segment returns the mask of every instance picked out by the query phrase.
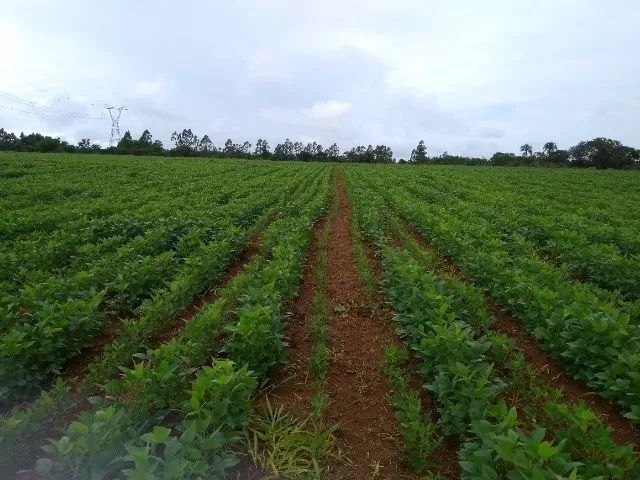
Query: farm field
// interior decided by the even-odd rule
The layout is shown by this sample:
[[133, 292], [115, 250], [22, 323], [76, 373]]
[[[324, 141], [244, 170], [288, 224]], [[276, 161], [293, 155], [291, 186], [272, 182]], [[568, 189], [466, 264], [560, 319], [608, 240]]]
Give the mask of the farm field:
[[1, 154], [0, 160], [0, 478], [157, 479], [209, 478], [450, 479], [640, 479], [640, 172], [524, 168], [376, 165], [80, 155]]

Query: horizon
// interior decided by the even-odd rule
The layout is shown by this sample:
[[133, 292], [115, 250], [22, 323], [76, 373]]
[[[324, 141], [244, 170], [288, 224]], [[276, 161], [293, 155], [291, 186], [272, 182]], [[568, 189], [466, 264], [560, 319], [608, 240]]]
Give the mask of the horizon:
[[119, 125], [122, 133], [129, 130], [136, 139], [146, 128], [169, 148], [171, 132], [189, 128], [200, 137], [207, 134], [218, 147], [228, 138], [238, 142], [267, 138], [271, 147], [287, 138], [305, 143], [315, 141], [326, 147], [335, 142], [344, 150], [359, 145], [388, 145], [397, 158], [407, 158], [419, 140], [424, 139], [431, 157], [443, 154], [489, 158], [495, 152], [517, 153], [524, 142], [539, 150], [549, 140], [565, 150], [581, 141], [599, 137], [613, 138], [631, 146], [640, 145], [640, 130], [635, 120], [640, 112], [640, 40], [635, 29], [640, 20], [640, 5], [630, 1], [616, 2], [614, 7], [596, 2], [541, 2], [534, 8], [494, 0], [481, 8], [469, 1], [454, 5], [410, 1], [400, 3], [372, 2], [364, 9], [353, 3], [321, 2], [240, 2], [234, 5], [194, 2], [180, 11], [146, 1], [133, 5], [118, 0], [115, 4], [87, 6], [76, 0], [51, 5], [43, 0], [27, 2], [9, 0], [0, 17], [0, 40], [10, 48], [0, 70], [0, 126], [15, 134], [38, 132], [76, 143], [85, 137], [106, 147], [111, 125], [104, 112], [104, 104], [128, 105]]

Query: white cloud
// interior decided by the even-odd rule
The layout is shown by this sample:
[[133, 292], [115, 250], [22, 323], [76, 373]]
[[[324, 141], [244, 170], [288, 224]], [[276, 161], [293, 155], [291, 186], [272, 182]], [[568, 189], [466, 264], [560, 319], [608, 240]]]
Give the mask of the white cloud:
[[335, 121], [340, 119], [349, 113], [351, 109], [350, 103], [342, 101], [332, 100], [314, 103], [311, 107], [304, 112], [306, 116], [312, 120], [322, 121], [320, 122], [329, 121]]
[[167, 88], [166, 83], [162, 78], [156, 78], [151, 80], [143, 80], [134, 84], [131, 90], [130, 95], [135, 98], [146, 99], [152, 99], [157, 98], [160, 96], [164, 96]]
[[[219, 143], [230, 137], [237, 141], [267, 138], [272, 145], [284, 139], [316, 139], [324, 144], [336, 141], [345, 149], [355, 144], [388, 143], [399, 156], [406, 156], [421, 137], [433, 152], [490, 155], [494, 150], [515, 151], [525, 141], [537, 148], [550, 139], [565, 147], [597, 135], [606, 135], [640, 147], [640, 131], [635, 120], [640, 114], [640, 57], [640, 3], [634, 0], [607, 2], [596, 0], [541, 0], [533, 4], [504, 0], [441, 2], [433, 0], [372, 0], [366, 3], [332, 0], [216, 1], [194, 0], [183, 10], [161, 2], [116, 0], [107, 4], [77, 0], [4, 0], [0, 21], [0, 41], [5, 46], [0, 71], [0, 90], [46, 105], [68, 96], [67, 107], [92, 112], [105, 103], [128, 105], [120, 126], [138, 136], [145, 127], [166, 143], [174, 130], [189, 128]], [[65, 121], [26, 115], [0, 106], [0, 127], [58, 133], [75, 140], [83, 136], [106, 141], [110, 126], [107, 121]]]

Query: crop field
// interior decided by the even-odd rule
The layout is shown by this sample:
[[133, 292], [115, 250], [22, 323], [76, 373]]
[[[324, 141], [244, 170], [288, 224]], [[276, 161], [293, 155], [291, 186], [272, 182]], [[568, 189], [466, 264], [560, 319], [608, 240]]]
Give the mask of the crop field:
[[92, 155], [3, 154], [0, 162], [0, 478], [99, 479], [510, 479], [640, 479], [640, 172], [525, 168], [345, 164]]

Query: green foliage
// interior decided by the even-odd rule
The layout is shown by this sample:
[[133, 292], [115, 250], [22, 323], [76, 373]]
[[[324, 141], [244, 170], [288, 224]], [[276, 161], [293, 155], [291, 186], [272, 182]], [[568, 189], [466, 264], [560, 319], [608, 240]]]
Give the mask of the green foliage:
[[[222, 162], [172, 170], [169, 163], [166, 171], [140, 168], [141, 175], [130, 181], [131, 169], [112, 169], [118, 181], [133, 182], [141, 194], [152, 193], [151, 210], [142, 209], [137, 213], [144, 221], [122, 221], [108, 208], [119, 200], [97, 202], [105, 217], [85, 230], [80, 224], [85, 204], [81, 202], [66, 213], [80, 212], [79, 220], [72, 215], [67, 233], [78, 230], [82, 235], [61, 245], [87, 241], [74, 249], [87, 255], [77, 263], [56, 255], [56, 273], [62, 275], [96, 261], [96, 279], [118, 278], [121, 262], [151, 259], [168, 249], [177, 263], [176, 275], [152, 291], [135, 310], [138, 316], [124, 321], [120, 335], [90, 367], [90, 374], [79, 386], [80, 396], [103, 388], [108, 396], [92, 409], [93, 413], [110, 406], [123, 410], [132, 423], [137, 436], [170, 419], [185, 418], [186, 392], [201, 366], [210, 364], [220, 352], [234, 350], [224, 346], [230, 339], [224, 329], [239, 322], [238, 312], [260, 310], [262, 300], [268, 300], [267, 310], [271, 311], [270, 325], [278, 329], [272, 338], [281, 338], [282, 302], [295, 294], [312, 223], [326, 204], [328, 168], [310, 167], [292, 171], [290, 167], [230, 164]], [[31, 407], [13, 412], [4, 420], [13, 427], [0, 431], [0, 463], [24, 468], [25, 458], [16, 457], [12, 448], [15, 436], [24, 434], [19, 444], [29, 448], [52, 430], [65, 425], [63, 396], [57, 395], [48, 402], [45, 394]], [[206, 307], [185, 326], [175, 340], [154, 349], [149, 348], [171, 319], [219, 279], [252, 236], [270, 223], [260, 240], [260, 251], [218, 296], [218, 301]], [[56, 227], [48, 222], [7, 223], [4, 216], [0, 224], [0, 235], [9, 235], [18, 243], [36, 227], [33, 246], [48, 236], [37, 229]], [[47, 291], [41, 278], [49, 268], [46, 255], [39, 255], [35, 261], [38, 265], [34, 292]], [[279, 352], [268, 352], [274, 343], [262, 343], [261, 358], [279, 357]], [[11, 284], [2, 282], [0, 289], [22, 282], [21, 269], [14, 269]], [[111, 253], [91, 243], [113, 233], [114, 241], [102, 243]], [[183, 426], [172, 427], [172, 435], [180, 439], [188, 430]], [[165, 176], [171, 177], [161, 194], [154, 186]], [[58, 166], [66, 176], [73, 176], [74, 169], [66, 170], [68, 164], [61, 160]], [[144, 444], [130, 432], [129, 444], [143, 448]], [[131, 210], [132, 201], [122, 192], [125, 200], [119, 208]], [[45, 407], [53, 416], [44, 423], [40, 413]], [[137, 271], [131, 263], [133, 278], [144, 281], [145, 275], [135, 276]], [[67, 292], [73, 292], [77, 285], [64, 283]], [[165, 211], [180, 212], [181, 217], [166, 216]], [[109, 179], [101, 178], [97, 185], [109, 186]], [[244, 382], [253, 391], [256, 379]], [[4, 257], [12, 267], [14, 254]], [[20, 306], [9, 306], [11, 312], [20, 312]], [[32, 318], [37, 313], [32, 309], [24, 315]], [[212, 178], [225, 178], [218, 186]], [[157, 453], [150, 447], [149, 455], [157, 457]], [[120, 275], [121, 281], [130, 282], [130, 278]], [[123, 292], [132, 291], [128, 286], [119, 288]], [[126, 453], [111, 452], [112, 457]], [[234, 399], [238, 406], [247, 404]], [[193, 189], [201, 193], [194, 198]], [[273, 222], [274, 214], [282, 218]]]
[[[64, 368], [65, 363], [101, 334], [109, 317], [131, 317], [124, 324], [125, 335], [109, 348], [98, 364], [92, 366], [92, 380], [111, 375], [134, 353], [142, 351], [158, 330], [220, 277], [255, 232], [287, 201], [307, 199], [316, 189], [302, 189], [322, 179], [313, 177], [316, 170], [300, 171], [292, 177], [277, 175], [272, 178], [260, 169], [238, 172], [225, 165], [212, 167], [212, 173], [230, 171], [227, 180], [238, 179], [236, 186], [227, 185], [194, 201], [190, 194], [194, 172], [161, 173], [157, 178], [132, 180], [120, 171], [97, 184], [108, 196], [99, 195], [89, 203], [81, 196], [66, 203], [57, 200], [43, 209], [28, 207], [0, 222], [0, 235], [7, 240], [0, 248], [0, 262], [6, 266], [6, 280], [0, 284], [0, 326], [4, 331], [0, 339], [0, 403], [7, 405], [33, 394], [47, 380]], [[59, 175], [53, 178], [63, 190], [80, 181], [69, 163], [61, 162]], [[177, 186], [160, 195], [152, 188], [155, 183], [170, 178]], [[128, 197], [118, 186], [124, 177], [141, 196]], [[299, 192], [303, 196], [279, 199], [283, 191], [288, 193]], [[201, 182], [198, 188], [208, 192], [211, 183]], [[51, 225], [39, 223], [41, 218], [55, 220]], [[47, 231], [56, 228], [56, 220], [59, 227], [50, 239]], [[59, 204], [64, 218], [55, 218]], [[85, 168], [100, 169], [100, 163]]]
[[554, 436], [556, 440], [565, 442], [567, 446], [575, 451], [584, 464], [579, 471], [586, 478], [609, 478], [613, 479], [636, 478], [640, 475], [640, 465], [638, 465], [638, 459], [631, 446], [619, 446], [612, 440], [610, 428], [604, 426], [592, 411], [583, 404], [577, 405], [571, 405], [558, 402], [546, 402], [544, 412], [554, 427]]
[[[438, 423], [445, 434], [463, 434], [465, 440], [460, 456], [465, 478], [550, 478], [635, 478], [639, 472], [631, 448], [615, 445], [610, 432], [590, 410], [564, 403], [559, 392], [537, 381], [535, 373], [514, 350], [508, 337], [489, 331], [492, 320], [485, 309], [484, 294], [472, 281], [482, 286], [507, 308], [527, 312], [534, 304], [532, 298], [552, 304], [570, 292], [578, 295], [564, 309], [578, 308], [579, 302], [601, 305], [605, 294], [586, 286], [573, 287], [550, 266], [535, 260], [534, 254], [521, 237], [510, 236], [512, 243], [498, 241], [490, 236], [491, 228], [480, 219], [458, 218], [449, 212], [451, 205], [469, 205], [468, 179], [462, 187], [456, 185], [454, 176], [447, 175], [442, 188], [452, 190], [460, 200], [431, 188], [418, 188], [408, 177], [401, 190], [384, 181], [385, 172], [373, 174], [361, 169], [345, 169], [348, 186], [352, 193], [354, 211], [360, 221], [366, 220], [364, 233], [377, 244], [382, 261], [387, 295], [396, 312], [396, 328], [418, 360], [417, 370], [426, 386], [438, 401]], [[409, 220], [436, 246], [462, 263], [465, 281], [441, 272], [443, 266], [436, 255], [415, 241], [385, 203]], [[550, 340], [564, 345], [561, 357], [566, 361], [572, 358], [571, 349], [584, 346], [573, 337], [581, 326], [566, 315], [558, 318], [558, 329], [548, 334], [561, 336]], [[629, 339], [636, 337], [628, 320], [609, 340], [589, 337], [590, 355], [580, 357], [583, 362], [596, 362], [594, 355], [602, 351], [593, 345], [615, 345], [621, 350], [629, 349]], [[619, 383], [619, 392], [633, 397], [635, 387], [628, 383]], [[539, 325], [550, 325], [552, 308], [547, 307], [538, 314], [547, 319]], [[518, 420], [515, 408], [508, 408], [505, 399], [523, 409], [526, 418]], [[630, 350], [624, 353], [632, 371], [636, 355]], [[549, 288], [532, 290], [544, 282], [555, 282], [555, 293]], [[600, 313], [602, 320], [616, 311], [608, 305]], [[517, 291], [526, 282], [531, 282], [531, 290]], [[473, 233], [483, 239], [483, 243], [471, 241]], [[589, 326], [589, 316], [582, 312], [581, 320]], [[411, 192], [426, 201], [407, 198]], [[521, 268], [518, 276], [510, 277], [516, 267]], [[525, 274], [522, 265], [529, 265], [530, 271]], [[619, 375], [635, 375], [620, 369]], [[608, 348], [607, 355], [619, 353]], [[406, 247], [408, 252], [400, 250], [395, 245]], [[548, 333], [540, 326], [540, 335]], [[608, 329], [598, 328], [602, 335]]]
[[[94, 426], [108, 437], [90, 444], [99, 454], [99, 461], [94, 459], [94, 450], [87, 450], [85, 438], [67, 433], [73, 448], [54, 451], [51, 463], [44, 459], [40, 461], [39, 470], [79, 478], [104, 465], [109, 466], [107, 475], [132, 478], [224, 478], [224, 471], [236, 462], [226, 447], [239, 439], [238, 434], [245, 426], [252, 394], [265, 376], [268, 367], [280, 359], [284, 345], [282, 341], [284, 302], [295, 295], [313, 222], [327, 204], [326, 188], [314, 188], [285, 207], [297, 210], [298, 216], [276, 220], [267, 228], [262, 241], [266, 251], [257, 255], [219, 292], [217, 301], [203, 309], [173, 340], [147, 352], [134, 354], [136, 361], [131, 368], [121, 368], [122, 375], [104, 384], [105, 396], [77, 429], [90, 432], [100, 412], [112, 410], [122, 437], [112, 446], [112, 432]], [[228, 359], [214, 359], [223, 352]]]
[[72, 478], [76, 479], [87, 478], [104, 479], [109, 478], [119, 470], [119, 460], [124, 453], [127, 439], [137, 437], [140, 432], [135, 428], [133, 420], [124, 410], [112, 406], [93, 412], [86, 412], [68, 427], [65, 435], [58, 440], [52, 440], [49, 446], [43, 447], [49, 456], [38, 459], [36, 466], [36, 471], [41, 477], [56, 479]]
[[203, 430], [201, 424], [203, 419], [226, 432], [238, 431], [244, 427], [250, 407], [249, 399], [257, 385], [254, 374], [245, 365], [237, 369], [231, 360], [218, 360], [211, 366], [205, 366], [199, 371], [198, 376], [192, 383], [188, 405], [184, 410], [189, 412], [186, 417], [188, 421], [192, 421], [198, 424], [198, 429]]
[[404, 438], [404, 451], [414, 471], [423, 473], [437, 467], [430, 455], [442, 444], [442, 437], [438, 435], [436, 425], [425, 417], [426, 413], [422, 409], [420, 394], [410, 386], [410, 379], [405, 366], [409, 355], [406, 349], [390, 345], [385, 350], [384, 369], [389, 381], [391, 393], [390, 401], [394, 408], [401, 432]]
[[463, 308], [463, 297], [446, 296], [446, 284], [436, 276], [425, 271], [408, 254], [388, 252], [383, 263], [386, 275], [385, 279], [386, 289], [397, 314], [398, 332], [406, 339], [418, 358], [421, 377], [433, 379], [426, 387], [439, 399], [439, 421], [446, 434], [464, 433], [471, 422], [483, 418], [487, 407], [504, 387], [504, 381], [492, 374], [492, 365], [487, 362], [486, 355], [491, 345], [486, 337], [477, 336], [469, 324], [480, 323], [472, 318], [474, 311]]
[[60, 378], [54, 384], [50, 391], [45, 393], [30, 405], [16, 407], [2, 418], [0, 425], [0, 472], [20, 469], [25, 461], [31, 462], [41, 444], [34, 445], [32, 439], [40, 434], [43, 429], [51, 428], [51, 418], [65, 417], [75, 408], [76, 402], [68, 388]]
[[165, 412], [178, 406], [184, 391], [194, 370], [190, 365], [188, 356], [190, 344], [183, 344], [175, 339], [153, 350], [149, 350], [146, 354], [136, 354], [136, 358], [143, 361], [135, 362], [132, 368], [123, 368], [121, 377], [105, 385], [105, 392], [110, 395], [118, 395], [123, 399], [129, 410], [139, 415], [153, 414], [155, 412]]
[[640, 158], [640, 151], [631, 147], [625, 146], [619, 141], [601, 137], [588, 141], [581, 142], [569, 150], [573, 163], [580, 166], [595, 167], [600, 169], [609, 168], [627, 168], [633, 166]]
[[374, 296], [378, 289], [378, 283], [363, 243], [363, 239], [360, 230], [357, 217], [352, 215], [351, 228], [356, 264], [358, 269], [358, 273], [365, 290], [370, 297]]
[[502, 478], [527, 480], [532, 479], [549, 480], [586, 478], [577, 476], [577, 468], [581, 463], [571, 461], [565, 449], [565, 441], [551, 442], [545, 439], [545, 430], [539, 427], [528, 433], [518, 426], [516, 410], [507, 408], [502, 401], [490, 412], [490, 420], [481, 420], [473, 422], [471, 429], [472, 440], [465, 443], [460, 454], [460, 464], [463, 470], [462, 479], [497, 479]]
[[191, 386], [190, 397], [184, 404], [184, 419], [177, 429], [178, 434], [173, 435], [170, 428], [156, 425], [149, 431], [142, 433], [150, 422], [141, 421], [140, 416], [130, 409], [111, 406], [84, 414], [66, 430], [66, 434], [45, 448], [49, 455], [38, 460], [35, 471], [41, 476], [48, 478], [112, 478], [119, 475], [133, 479], [177, 479], [202, 477], [223, 479], [225, 470], [237, 463], [233, 456], [224, 450], [226, 446], [246, 424], [249, 407], [249, 398], [256, 385], [255, 377], [244, 367], [237, 369], [230, 360], [221, 360], [208, 367], [203, 367]]
[[[615, 293], [603, 291], [588, 284], [573, 281], [565, 270], [545, 261], [527, 239], [529, 228], [523, 229], [523, 234], [513, 233], [513, 222], [504, 222], [498, 213], [488, 214], [485, 209], [475, 207], [476, 203], [486, 202], [487, 191], [494, 187], [495, 178], [490, 178], [478, 188], [470, 187], [468, 180], [458, 178], [448, 170], [428, 178], [440, 187], [426, 189], [415, 180], [401, 176], [391, 183], [381, 181], [382, 176], [361, 172], [369, 186], [386, 200], [397, 214], [409, 222], [435, 246], [455, 261], [469, 278], [492, 296], [494, 300], [510, 313], [520, 318], [544, 349], [561, 362], [568, 372], [607, 398], [615, 400], [632, 419], [640, 397], [640, 326], [637, 318], [632, 320], [631, 313], [636, 312], [626, 301], [621, 301]], [[584, 202], [570, 200], [579, 194], [579, 186], [564, 187], [572, 193], [561, 193], [560, 209], [565, 203], [587, 225], [594, 224], [581, 212]], [[620, 238], [628, 248], [635, 250], [637, 246], [631, 235], [618, 234], [601, 228], [601, 233], [593, 234], [617, 247]], [[631, 254], [621, 277], [630, 279], [638, 274], [638, 269], [630, 267], [635, 257]], [[613, 214], [605, 215], [608, 222], [618, 223]], [[541, 188], [536, 186], [528, 192], [527, 199]], [[615, 181], [626, 182], [626, 178], [616, 176]], [[628, 187], [634, 186], [632, 176]], [[613, 258], [623, 258], [618, 252]], [[566, 243], [561, 251], [568, 251]], [[393, 185], [402, 183], [401, 189]], [[588, 185], [589, 176], [583, 180]]]
[[188, 478], [206, 478], [223, 480], [227, 469], [237, 464], [237, 460], [229, 453], [223, 450], [225, 443], [224, 436], [217, 432], [203, 434], [192, 427], [188, 428], [178, 436], [171, 436], [168, 428], [156, 426], [151, 432], [141, 435], [138, 444], [130, 444], [126, 446], [127, 455], [122, 457], [123, 464], [134, 464], [131, 468], [122, 468], [122, 474], [127, 478], [135, 480], [178, 480]]
[[[325, 217], [317, 252], [316, 262], [314, 266], [314, 290], [312, 300], [312, 312], [309, 323], [311, 331], [312, 342], [311, 353], [309, 363], [309, 370], [316, 386], [321, 387], [324, 383], [330, 356], [328, 345], [329, 328], [328, 323], [328, 301], [326, 295], [326, 288], [328, 269], [328, 245], [331, 226], [337, 215], [338, 207], [337, 191], [333, 190], [330, 208]], [[322, 393], [316, 392], [313, 409], [317, 417], [320, 417], [322, 409], [328, 400]]]

